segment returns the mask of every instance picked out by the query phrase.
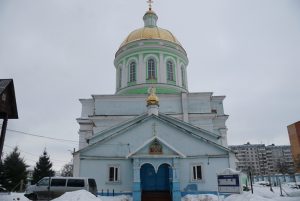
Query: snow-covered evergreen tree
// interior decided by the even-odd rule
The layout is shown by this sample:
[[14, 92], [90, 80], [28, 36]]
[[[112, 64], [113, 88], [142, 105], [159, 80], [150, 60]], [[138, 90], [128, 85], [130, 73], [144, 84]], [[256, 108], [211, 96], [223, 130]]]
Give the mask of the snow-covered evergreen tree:
[[50, 158], [47, 153], [45, 149], [43, 153], [40, 157], [39, 160], [34, 168], [32, 182], [34, 184], [38, 182], [38, 181], [44, 177], [50, 177], [54, 176], [55, 172], [52, 169], [52, 161], [51, 163]]
[[24, 189], [27, 181], [27, 173], [26, 168], [28, 167], [25, 163], [23, 158], [20, 158], [20, 153], [17, 146], [14, 149], [4, 160], [2, 168], [3, 172], [1, 176], [2, 176], [3, 187], [10, 191], [16, 191], [20, 189]]

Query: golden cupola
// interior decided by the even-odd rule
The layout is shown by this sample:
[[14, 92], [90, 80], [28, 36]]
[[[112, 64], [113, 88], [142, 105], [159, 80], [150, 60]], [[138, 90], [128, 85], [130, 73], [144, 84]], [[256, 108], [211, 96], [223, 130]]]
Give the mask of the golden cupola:
[[148, 97], [147, 98], [147, 106], [154, 105], [160, 106], [159, 105], [159, 99], [156, 94], [156, 89], [152, 87], [149, 89], [149, 93], [150, 93]]
[[144, 22], [144, 27], [135, 30], [130, 33], [123, 42], [120, 47], [122, 47], [127, 44], [135, 41], [149, 39], [157, 39], [171, 42], [181, 46], [181, 44], [171, 32], [165, 29], [161, 28], [156, 25], [158, 17], [154, 11], [150, 10], [148, 10], [145, 14], [143, 18]]
[[[188, 60], [186, 52], [181, 44], [171, 32], [157, 26], [158, 15], [149, 7], [143, 17], [144, 27], [132, 31], [125, 39], [118, 49], [115, 55], [114, 65], [116, 69], [116, 94], [122, 94], [126, 95], [131, 94], [147, 94], [150, 87], [155, 87], [157, 94], [176, 94], [184, 92], [188, 92], [187, 77], [186, 68], [187, 70]], [[158, 98], [154, 95], [149, 97], [149, 103], [158, 103]]]

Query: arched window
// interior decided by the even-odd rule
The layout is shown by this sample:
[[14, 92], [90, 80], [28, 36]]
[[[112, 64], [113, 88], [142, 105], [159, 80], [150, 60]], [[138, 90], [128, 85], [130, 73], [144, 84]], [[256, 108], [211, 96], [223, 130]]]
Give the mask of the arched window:
[[181, 73], [182, 83], [182, 87], [185, 87], [186, 86], [185, 79], [185, 73], [184, 66], [182, 66], [181, 69]]
[[135, 62], [131, 62], [129, 66], [129, 82], [135, 82], [136, 80], [136, 63]]
[[152, 79], [156, 79], [156, 65], [154, 59], [149, 59], [147, 63], [148, 70], [148, 74], [147, 79], [151, 80]]
[[118, 84], [120, 89], [122, 85], [122, 70], [120, 67], [119, 72], [119, 83]]
[[171, 61], [167, 61], [167, 80], [172, 81], [174, 81], [174, 66], [172, 62]]

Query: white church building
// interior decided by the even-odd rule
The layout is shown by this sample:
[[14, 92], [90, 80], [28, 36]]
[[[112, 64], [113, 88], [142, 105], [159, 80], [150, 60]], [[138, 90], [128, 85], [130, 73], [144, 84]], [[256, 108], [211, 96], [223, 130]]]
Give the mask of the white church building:
[[180, 201], [182, 196], [188, 193], [200, 193], [217, 192], [217, 174], [227, 168], [235, 168], [235, 155], [227, 146], [227, 129], [225, 123], [228, 118], [223, 109], [223, 101], [226, 96], [215, 96], [210, 92], [189, 93], [188, 89], [187, 70], [188, 62], [187, 53], [180, 43], [170, 31], [157, 27], [158, 16], [150, 7], [143, 17], [144, 27], [134, 30], [129, 34], [116, 52], [114, 63], [116, 70], [116, 93], [111, 95], [93, 95], [87, 99], [80, 99], [82, 106], [81, 116], [76, 120], [79, 124], [79, 149], [74, 155], [74, 176], [92, 177], [96, 179], [99, 192], [108, 190], [117, 194], [131, 194], [134, 201], [141, 201], [145, 192], [168, 192], [172, 201]]

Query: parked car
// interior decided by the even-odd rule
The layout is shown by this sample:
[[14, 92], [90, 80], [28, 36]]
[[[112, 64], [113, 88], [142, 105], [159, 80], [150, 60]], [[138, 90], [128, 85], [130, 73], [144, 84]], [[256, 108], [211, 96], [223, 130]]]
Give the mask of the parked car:
[[31, 200], [45, 200], [57, 198], [66, 192], [74, 191], [83, 189], [88, 191], [97, 196], [97, 186], [95, 180], [91, 178], [79, 177], [45, 177], [42, 179], [34, 185], [32, 185], [28, 186], [25, 192], [24, 196]]

